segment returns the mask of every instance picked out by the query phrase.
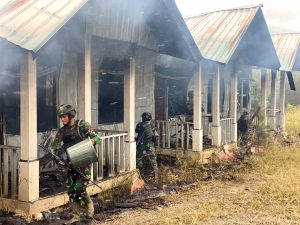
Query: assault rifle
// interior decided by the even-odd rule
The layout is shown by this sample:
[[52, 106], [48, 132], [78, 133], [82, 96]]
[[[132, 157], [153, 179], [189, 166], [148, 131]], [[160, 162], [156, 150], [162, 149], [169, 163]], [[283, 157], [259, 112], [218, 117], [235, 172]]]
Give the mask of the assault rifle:
[[249, 120], [250, 123], [252, 123], [252, 122], [256, 116], [258, 116], [259, 113], [261, 108], [259, 105], [257, 109]]
[[[80, 175], [81, 177], [86, 179], [86, 177], [84, 173], [83, 173], [79, 170], [73, 167], [72, 166], [70, 163], [66, 162], [63, 160], [58, 156], [54, 154], [54, 153], [44, 146], [40, 144], [37, 145], [40, 147], [49, 154], [50, 154], [53, 159], [54, 159], [56, 163], [66, 168], [74, 171]], [[96, 183], [90, 179], [87, 180], [92, 183], [96, 186], [102, 190], [102, 187], [101, 187]]]
[[138, 146], [142, 140], [145, 134], [144, 130], [142, 134], [136, 141], [136, 145]]

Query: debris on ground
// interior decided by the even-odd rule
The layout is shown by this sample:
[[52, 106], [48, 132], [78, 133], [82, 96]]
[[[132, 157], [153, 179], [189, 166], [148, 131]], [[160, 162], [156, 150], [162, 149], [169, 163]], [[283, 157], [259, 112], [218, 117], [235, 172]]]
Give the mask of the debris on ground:
[[262, 146], [255, 146], [251, 147], [251, 153], [253, 154], [262, 153], [264, 151], [264, 147]]
[[48, 196], [54, 194], [55, 194], [66, 191], [65, 190], [66, 174], [65, 170], [61, 169], [53, 168], [54, 169], [49, 169], [41, 171], [40, 174], [40, 189], [39, 187], [40, 192], [39, 192], [41, 197]]
[[[157, 182], [145, 181], [140, 178], [135, 179], [129, 189], [126, 195], [123, 190], [118, 197], [107, 200], [94, 195], [92, 199], [94, 201], [95, 213], [93, 222], [84, 219], [84, 207], [82, 210], [82, 220], [76, 225], [83, 224], [95, 224], [99, 221], [103, 222], [108, 221], [115, 216], [121, 214], [125, 214], [137, 208], [149, 210], [160, 210], [169, 205], [166, 201], [166, 196], [176, 194], [197, 188], [199, 181], [222, 180], [234, 180], [235, 178], [231, 171], [245, 168], [249, 166], [246, 162], [242, 162], [244, 158], [243, 151], [235, 151], [231, 152], [225, 147], [221, 152], [232, 158], [230, 161], [211, 165], [202, 165], [198, 164], [192, 165], [183, 165], [185, 162], [178, 162], [174, 159], [160, 158], [160, 178]], [[50, 195], [55, 188], [56, 194], [58, 189], [65, 190], [64, 184], [65, 182], [65, 174], [63, 170], [46, 170], [41, 172], [40, 177], [40, 195]], [[34, 215], [30, 224], [35, 225], [58, 224], [62, 224], [71, 217], [69, 206], [63, 206], [61, 207]], [[27, 223], [23, 220], [10, 216], [6, 216], [0, 220], [0, 225], [18, 224], [22, 225]], [[172, 182], [164, 183], [163, 176], [167, 176], [177, 178]], [[188, 175], [186, 179], [180, 178], [180, 174], [183, 173], [183, 169], [187, 171]], [[193, 173], [193, 177], [188, 176]]]
[[224, 161], [229, 160], [234, 160], [236, 157], [234, 153], [232, 152], [226, 152], [222, 150], [223, 151], [221, 151], [217, 153], [216, 152], [217, 157], [221, 160], [226, 160]]

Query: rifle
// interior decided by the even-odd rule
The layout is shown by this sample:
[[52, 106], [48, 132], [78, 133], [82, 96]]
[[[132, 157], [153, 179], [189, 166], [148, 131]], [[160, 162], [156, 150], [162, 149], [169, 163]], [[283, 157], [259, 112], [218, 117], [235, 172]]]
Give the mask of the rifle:
[[[37, 145], [42, 148], [45, 151], [50, 154], [55, 161], [61, 165], [68, 169], [72, 169], [73, 170], [77, 173], [82, 177], [86, 179], [86, 177], [82, 172], [75, 168], [71, 166], [72, 165], [64, 161], [58, 156], [54, 154], [54, 153], [44, 146], [40, 144]], [[87, 180], [92, 183], [96, 186], [102, 190], [102, 187], [101, 187], [96, 183], [90, 179]]]
[[139, 145], [145, 134], [144, 130], [142, 134], [138, 139], [137, 138], [136, 145]]
[[256, 116], [257, 116], [260, 111], [261, 107], [259, 106], [252, 116], [249, 120], [249, 123], [253, 123], [252, 122]]

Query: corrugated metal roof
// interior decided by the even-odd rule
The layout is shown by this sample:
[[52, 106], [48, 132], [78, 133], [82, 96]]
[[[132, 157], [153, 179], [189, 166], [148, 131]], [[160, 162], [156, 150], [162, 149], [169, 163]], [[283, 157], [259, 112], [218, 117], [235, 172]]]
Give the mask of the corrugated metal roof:
[[36, 52], [61, 28], [84, 4], [89, 0], [0, 0], [0, 37], [5, 39], [25, 49]]
[[257, 6], [252, 6], [234, 9], [217, 11], [197, 16], [186, 18], [186, 22], [190, 30], [201, 53], [204, 58], [208, 59], [222, 63], [227, 63], [230, 59], [250, 24], [253, 19], [257, 13], [260, 9], [261, 5]]
[[281, 64], [281, 66], [280, 70], [287, 71], [292, 71], [294, 67], [296, 62], [297, 52], [299, 51], [300, 37], [300, 33], [283, 33], [281, 34], [272, 34], [272, 37], [275, 48]]

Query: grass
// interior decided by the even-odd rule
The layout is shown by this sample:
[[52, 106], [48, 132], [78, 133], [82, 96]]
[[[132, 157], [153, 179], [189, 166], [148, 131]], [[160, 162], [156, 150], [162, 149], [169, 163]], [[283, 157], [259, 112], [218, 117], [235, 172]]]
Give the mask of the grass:
[[[272, 145], [261, 154], [251, 157], [252, 168], [246, 167], [248, 169], [230, 171], [236, 178], [231, 180], [214, 179], [207, 182], [199, 181], [198, 188], [169, 196], [165, 199], [169, 206], [159, 211], [145, 211], [133, 212], [132, 217], [135, 219], [129, 224], [147, 224], [151, 225], [162, 224], [246, 224], [300, 224], [300, 172], [299, 167], [300, 157], [299, 146], [292, 146], [281, 148]], [[178, 173], [177, 180], [181, 177]]]
[[[169, 170], [165, 169], [165, 176], [170, 176], [164, 180], [170, 183], [180, 183], [198, 181], [197, 188], [171, 195], [166, 197], [166, 202], [169, 207], [163, 207], [159, 210], [141, 210], [133, 211], [128, 215], [119, 215], [118, 219], [103, 224], [145, 224], [150, 225], [163, 224], [170, 225], [176, 224], [180, 225], [185, 224], [205, 224], [209, 225], [216, 224], [272, 224], [300, 224], [300, 174], [299, 165], [300, 159], [299, 144], [295, 144], [289, 146], [269, 145], [261, 154], [253, 155], [237, 167], [221, 164], [219, 168], [214, 168], [214, 173], [221, 174], [217, 179], [213, 178], [204, 182], [202, 178], [208, 170], [201, 167], [194, 162], [190, 164], [184, 161], [177, 164], [177, 167]], [[229, 172], [231, 175], [231, 179], [223, 179]], [[220, 169], [225, 167], [225, 172]]]
[[294, 135], [299, 133], [300, 131], [300, 119], [299, 121], [300, 115], [300, 108], [296, 106], [289, 104], [287, 105], [286, 114], [286, 129], [289, 134]]
[[[197, 188], [171, 195], [165, 198], [168, 207], [162, 207], [158, 210], [134, 210], [130, 214], [119, 215], [117, 219], [103, 223], [106, 224], [145, 224], [149, 225], [164, 224], [168, 225], [197, 224], [213, 225], [232, 224], [268, 224], [272, 225], [291, 224], [300, 224], [300, 171], [299, 167], [300, 157], [300, 150], [299, 137], [296, 137], [294, 145], [283, 144], [280, 142], [273, 143], [268, 141], [263, 153], [253, 155], [242, 162], [233, 164], [225, 163], [208, 168], [199, 165], [196, 161], [192, 162], [185, 160], [177, 162], [176, 167], [162, 167], [160, 175], [161, 182], [165, 184], [179, 184], [193, 182], [198, 182]], [[291, 107], [287, 109], [286, 120], [286, 129], [289, 134], [298, 134], [300, 113], [300, 109]]]

